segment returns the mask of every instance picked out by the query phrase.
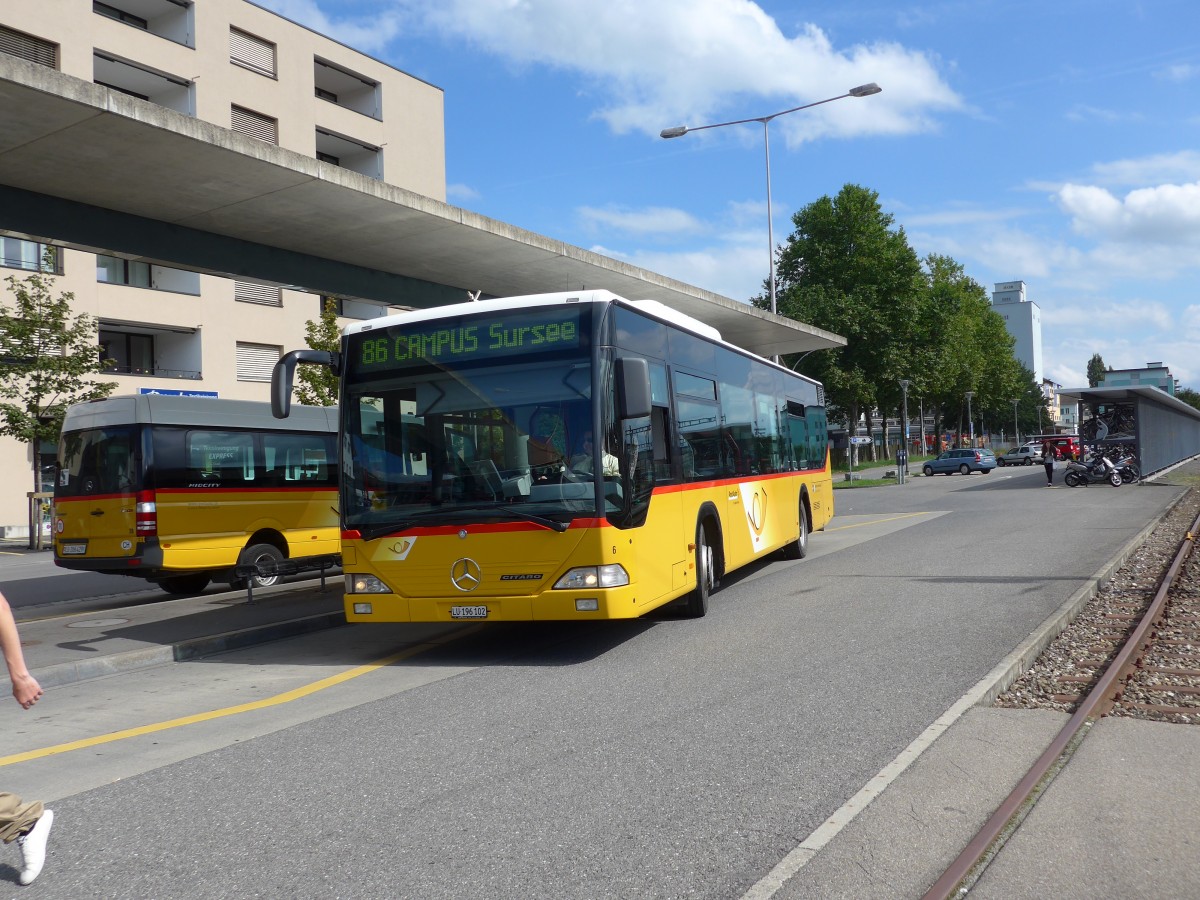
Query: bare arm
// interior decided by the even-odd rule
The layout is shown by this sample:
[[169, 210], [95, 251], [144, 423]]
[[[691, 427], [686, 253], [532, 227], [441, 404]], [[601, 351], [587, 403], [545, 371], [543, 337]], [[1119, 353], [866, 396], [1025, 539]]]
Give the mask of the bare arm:
[[13, 689], [13, 696], [24, 709], [30, 709], [44, 693], [36, 679], [30, 674], [26, 666], [15, 621], [9, 604], [4, 596], [0, 592], [0, 650], [4, 657]]

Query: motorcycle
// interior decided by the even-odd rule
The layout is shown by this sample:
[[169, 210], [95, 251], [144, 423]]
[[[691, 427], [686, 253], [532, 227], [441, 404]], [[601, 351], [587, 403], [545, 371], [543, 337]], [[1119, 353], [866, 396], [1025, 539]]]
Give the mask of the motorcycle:
[[1100, 483], [1107, 482], [1115, 487], [1119, 487], [1124, 483], [1121, 475], [1113, 461], [1102, 455], [1097, 455], [1084, 462], [1076, 461], [1068, 462], [1067, 469], [1064, 475], [1064, 482], [1068, 487], [1086, 486], [1092, 483]]
[[1141, 474], [1136, 462], [1136, 457], [1132, 456], [1129, 456], [1118, 459], [1114, 464], [1124, 483], [1128, 484], [1138, 482], [1141, 478]]

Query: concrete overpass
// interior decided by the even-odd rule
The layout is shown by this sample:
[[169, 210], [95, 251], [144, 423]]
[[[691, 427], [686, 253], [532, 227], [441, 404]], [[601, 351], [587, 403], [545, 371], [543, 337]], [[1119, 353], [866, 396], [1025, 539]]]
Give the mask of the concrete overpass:
[[753, 308], [739, 301], [417, 194], [11, 56], [0, 54], [0, 232], [185, 269], [415, 307], [461, 301], [468, 290], [499, 296], [601, 287], [631, 299], [653, 299], [718, 328], [726, 340], [765, 356], [842, 346], [844, 337]]

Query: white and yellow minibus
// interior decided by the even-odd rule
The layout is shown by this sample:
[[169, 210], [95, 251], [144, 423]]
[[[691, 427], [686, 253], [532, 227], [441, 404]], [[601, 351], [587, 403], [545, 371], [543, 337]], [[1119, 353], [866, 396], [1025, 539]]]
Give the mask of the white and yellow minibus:
[[[337, 411], [332, 408], [297, 407], [286, 421], [272, 417], [269, 404], [211, 398], [146, 394], [121, 396], [75, 405], [67, 411], [59, 444], [53, 514], [55, 562], [63, 568], [127, 575], [152, 581], [170, 593], [185, 594], [201, 591], [213, 580], [238, 584], [233, 571], [236, 565], [339, 552], [339, 527], [337, 507], [336, 444]], [[256, 585], [274, 584], [276, 576], [255, 576]]]

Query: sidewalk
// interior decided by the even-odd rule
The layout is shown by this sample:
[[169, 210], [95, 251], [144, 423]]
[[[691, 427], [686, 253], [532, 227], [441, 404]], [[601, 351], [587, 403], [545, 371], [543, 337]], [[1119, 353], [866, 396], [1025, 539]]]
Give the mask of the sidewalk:
[[195, 597], [19, 621], [19, 628], [28, 666], [44, 688], [134, 669], [211, 654], [345, 624], [341, 578], [332, 577], [323, 593], [317, 581], [254, 590], [254, 603], [248, 603], [245, 591], [212, 592]]

